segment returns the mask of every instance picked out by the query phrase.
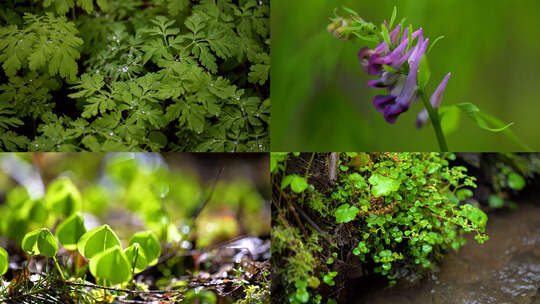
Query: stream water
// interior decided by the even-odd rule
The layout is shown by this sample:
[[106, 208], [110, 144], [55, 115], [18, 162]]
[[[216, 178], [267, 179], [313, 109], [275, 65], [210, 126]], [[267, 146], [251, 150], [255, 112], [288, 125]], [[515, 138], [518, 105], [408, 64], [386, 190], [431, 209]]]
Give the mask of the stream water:
[[453, 252], [448, 255], [440, 266], [440, 270], [412, 287], [401, 285], [391, 288], [380, 287], [354, 295], [349, 292], [349, 299], [346, 303], [365, 303], [374, 304], [385, 303], [399, 304], [422, 303], [445, 304], [449, 303], [462, 304], [492, 304], [490, 303], [540, 304], [540, 205], [526, 204], [521, 203], [515, 211], [503, 211], [490, 213], [486, 231], [491, 239], [480, 246], [470, 235], [465, 246], [460, 249], [458, 253]]

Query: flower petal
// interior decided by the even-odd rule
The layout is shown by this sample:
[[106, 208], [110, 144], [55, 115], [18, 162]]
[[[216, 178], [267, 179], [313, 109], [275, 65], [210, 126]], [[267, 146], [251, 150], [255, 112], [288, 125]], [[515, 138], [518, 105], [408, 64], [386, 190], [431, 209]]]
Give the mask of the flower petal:
[[416, 127], [417, 129], [421, 129], [427, 122], [429, 118], [429, 113], [428, 115], [427, 109], [424, 108], [417, 116], [416, 123]]
[[405, 84], [401, 93], [396, 99], [396, 103], [408, 108], [410, 104], [413, 100], [415, 96], [417, 87], [417, 80], [418, 70], [421, 58], [424, 54], [426, 49], [429, 42], [429, 38], [422, 42], [422, 44], [418, 44], [409, 59], [410, 69], [409, 75], [407, 77]]
[[378, 95], [373, 98], [373, 104], [376, 109], [383, 114], [385, 113], [385, 109], [389, 106], [391, 106], [395, 101], [396, 97], [391, 95]]
[[448, 82], [449, 78], [451, 75], [451, 73], [448, 73], [439, 85], [431, 97], [430, 100], [431, 103], [433, 108], [437, 108], [440, 106], [443, 95]]
[[397, 44], [399, 40], [399, 36], [401, 29], [401, 24], [398, 24], [396, 28], [389, 34], [390, 40], [392, 44]]
[[394, 104], [386, 107], [383, 114], [385, 118], [385, 119], [388, 123], [393, 124], [395, 123], [399, 115], [405, 112], [409, 109], [409, 105], [407, 104], [400, 104], [396, 103]]

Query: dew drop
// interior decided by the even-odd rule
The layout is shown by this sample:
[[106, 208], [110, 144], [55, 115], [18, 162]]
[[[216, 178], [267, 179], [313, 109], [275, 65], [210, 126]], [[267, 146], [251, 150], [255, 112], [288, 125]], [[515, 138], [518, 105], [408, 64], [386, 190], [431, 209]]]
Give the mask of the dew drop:
[[110, 132], [109, 135], [112, 136], [115, 134], [112, 132]]

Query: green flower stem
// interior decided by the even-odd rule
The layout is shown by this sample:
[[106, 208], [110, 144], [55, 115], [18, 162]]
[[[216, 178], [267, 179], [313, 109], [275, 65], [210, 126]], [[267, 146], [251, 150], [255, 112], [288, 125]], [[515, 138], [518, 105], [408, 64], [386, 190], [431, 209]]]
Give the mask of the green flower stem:
[[418, 93], [423, 102], [425, 107], [427, 110], [432, 124], [434, 128], [441, 152], [448, 152], [448, 148], [446, 142], [441, 126], [440, 121], [440, 117], [437, 110], [433, 108], [424, 91], [420, 90], [419, 89]]
[[64, 282], [66, 280], [60, 267], [55, 256], [52, 257], [58, 271]]
[[79, 270], [79, 257], [78, 250], [76, 250], [75, 249], [73, 258], [74, 268], [74, 272], [77, 277]]
[[136, 262], [138, 258], [138, 247], [135, 247], [135, 256], [132, 265], [132, 289], [135, 289], [136, 282], [135, 281], [135, 272]]

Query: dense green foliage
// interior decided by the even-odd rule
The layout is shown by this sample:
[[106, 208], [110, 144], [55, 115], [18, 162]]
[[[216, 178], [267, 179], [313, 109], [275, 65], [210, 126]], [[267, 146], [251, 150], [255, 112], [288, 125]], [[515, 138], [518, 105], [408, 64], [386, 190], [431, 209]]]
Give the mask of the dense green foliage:
[[97, 0], [95, 6], [92, 0], [20, 1], [15, 0], [7, 2], [0, 15], [0, 63], [2, 67], [0, 75], [0, 150], [58, 151], [124, 151], [128, 150], [219, 151], [266, 151], [268, 147], [270, 44], [269, 21], [269, 0], [211, 0], [189, 1], [182, 0], [122, 1]]
[[[334, 266], [338, 260], [354, 263], [349, 259], [355, 255], [363, 270], [363, 275], [380, 274], [388, 278], [391, 286], [404, 277], [419, 277], [434, 267], [450, 249], [457, 250], [465, 243], [463, 232], [475, 232], [477, 242], [482, 243], [489, 238], [484, 233], [487, 217], [478, 207], [461, 202], [473, 195], [472, 189], [476, 187], [475, 178], [467, 175], [465, 166], [449, 166], [447, 158], [455, 156], [435, 153], [343, 153], [336, 166], [339, 171], [335, 184], [321, 186], [310, 182], [310, 166], [313, 162], [314, 153], [306, 166], [299, 169], [305, 171], [305, 178], [296, 175], [298, 168], [287, 171], [287, 166], [296, 157], [275, 153], [274, 158], [273, 174], [274, 187], [279, 184], [280, 194], [273, 199], [278, 205], [272, 243], [274, 252], [285, 258], [281, 261], [274, 260], [276, 273], [286, 290], [290, 303], [319, 303], [322, 290], [319, 286], [321, 281], [328, 286], [335, 286], [338, 280], [342, 282], [348, 278]], [[309, 222], [302, 224], [296, 218], [301, 210], [290, 210], [293, 203], [310, 216], [324, 231]], [[280, 183], [294, 174], [308, 185], [301, 191], [296, 191], [292, 183]], [[321, 179], [320, 171], [316, 171], [316, 181]], [[285, 188], [290, 184], [292, 193]]]
[[[12, 180], [0, 170], [0, 212], [4, 215], [0, 220], [0, 239], [7, 252], [0, 248], [0, 274], [8, 273], [0, 280], [8, 287], [0, 290], [0, 299], [13, 299], [33, 296], [34, 292], [43, 298], [42, 290], [56, 290], [52, 298], [63, 299], [66, 294], [75, 302], [88, 303], [110, 303], [118, 297], [127, 297], [125, 293], [113, 291], [113, 297], [99, 287], [110, 286], [117, 289], [134, 289], [137, 295], [151, 289], [176, 289], [169, 298], [188, 302], [215, 303], [221, 299], [246, 303], [263, 303], [269, 301], [269, 284], [267, 279], [261, 279], [269, 274], [249, 264], [244, 256], [237, 261], [235, 256], [219, 255], [223, 262], [217, 263], [212, 260], [196, 260], [201, 253], [221, 248], [220, 244], [245, 233], [255, 236], [269, 233], [269, 218], [264, 209], [264, 200], [252, 182], [234, 176], [211, 184], [213, 190], [187, 167], [177, 168], [178, 154], [170, 154], [172, 168], [158, 162], [158, 154], [113, 154], [104, 161], [104, 153], [61, 154], [57, 153], [33, 154], [0, 154], [0, 163], [24, 167], [27, 158], [33, 157], [34, 161], [41, 162], [43, 176], [47, 176], [44, 192], [40, 194], [39, 188], [25, 188], [27, 180]], [[219, 277], [239, 293], [233, 295], [213, 291], [198, 281], [200, 275], [213, 274], [221, 263], [231, 268], [230, 275]], [[30, 274], [41, 270], [48, 275], [38, 282], [32, 282], [25, 276], [16, 277], [21, 268], [29, 269]], [[93, 284], [97, 285], [90, 296], [87, 287], [75, 284]], [[197, 217], [192, 216], [204, 201], [206, 205]], [[261, 278], [255, 278], [251, 271], [261, 273]], [[8, 268], [8, 252], [13, 258]], [[262, 263], [260, 257], [252, 263]], [[209, 254], [213, 259], [215, 252]]]
[[[361, 238], [353, 253], [363, 261], [374, 265], [373, 271], [385, 275], [392, 280], [405, 276], [404, 269], [415, 271], [419, 268], [428, 268], [451, 248], [457, 251], [464, 243], [464, 238], [460, 236], [462, 232], [477, 231], [476, 239], [482, 244], [488, 237], [483, 234], [488, 217], [479, 209], [469, 204], [460, 204], [456, 194], [466, 196], [464, 191], [473, 194], [468, 188], [475, 187], [474, 178], [467, 176], [465, 167], [448, 167], [448, 162], [438, 154], [389, 153], [378, 156], [371, 162], [357, 168], [358, 171], [345, 174], [331, 196], [338, 203], [353, 202], [360, 208], [361, 212], [357, 219], [361, 224], [355, 226]], [[356, 158], [357, 154], [351, 153], [349, 157]]]

